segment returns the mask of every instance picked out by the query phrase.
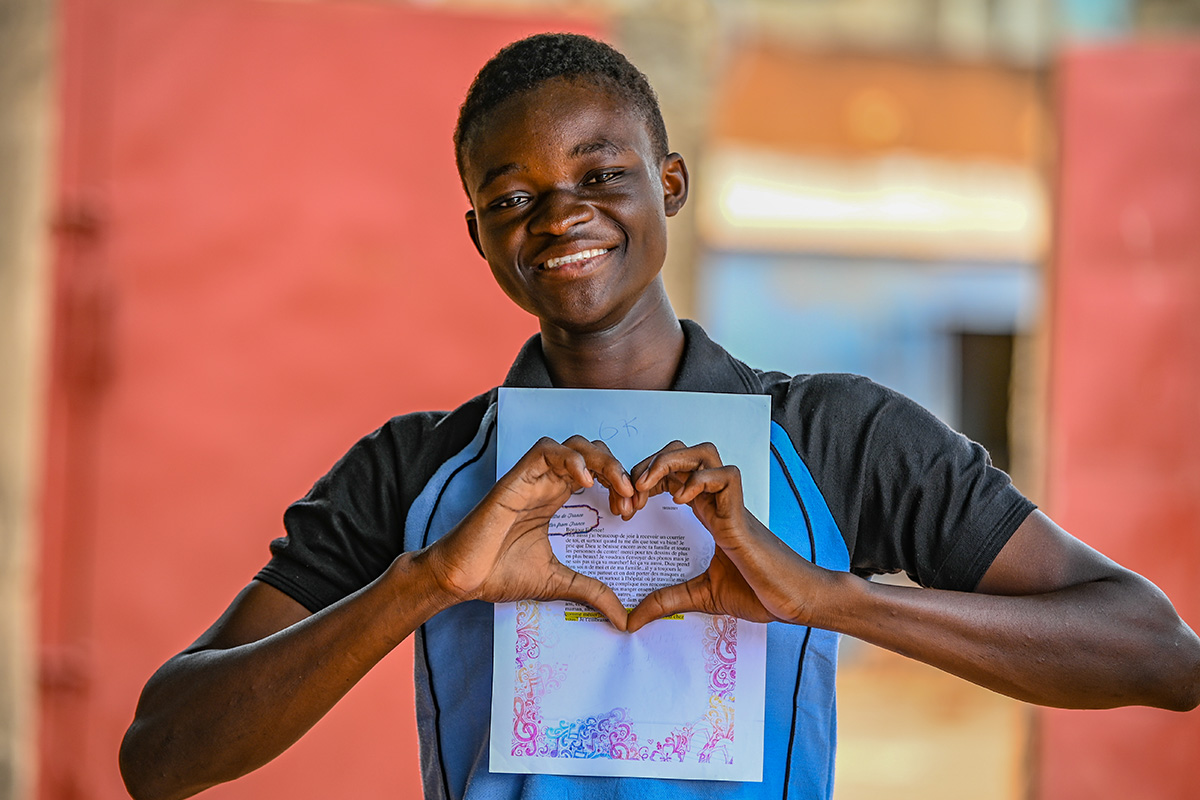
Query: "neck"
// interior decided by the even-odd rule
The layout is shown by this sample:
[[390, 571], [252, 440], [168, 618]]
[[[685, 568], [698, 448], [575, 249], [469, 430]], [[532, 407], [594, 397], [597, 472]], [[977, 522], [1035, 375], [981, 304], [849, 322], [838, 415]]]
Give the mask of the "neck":
[[552, 381], [556, 387], [655, 390], [669, 389], [678, 370], [684, 348], [684, 333], [664, 293], [659, 303], [645, 313], [636, 316], [632, 314], [611, 328], [586, 333], [572, 332], [542, 323], [542, 347]]

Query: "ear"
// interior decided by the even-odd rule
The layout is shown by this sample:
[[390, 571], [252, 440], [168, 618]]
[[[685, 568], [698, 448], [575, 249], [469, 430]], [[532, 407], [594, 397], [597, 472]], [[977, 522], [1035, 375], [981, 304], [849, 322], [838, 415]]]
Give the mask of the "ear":
[[465, 218], [469, 235], [479, 255], [486, 260], [481, 245], [478, 232], [478, 225], [475, 210], [471, 209], [466, 212]]
[[689, 181], [688, 171], [683, 158], [680, 154], [673, 152], [664, 157], [661, 174], [664, 196], [664, 205], [667, 217], [675, 216], [684, 205], [688, 197]]

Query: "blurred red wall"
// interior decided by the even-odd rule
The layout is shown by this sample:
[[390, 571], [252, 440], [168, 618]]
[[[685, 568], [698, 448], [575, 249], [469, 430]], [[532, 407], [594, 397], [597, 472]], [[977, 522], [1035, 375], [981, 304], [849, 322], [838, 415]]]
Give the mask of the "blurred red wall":
[[[44, 491], [44, 545], [42, 566], [40, 796], [47, 800], [126, 797], [117, 769], [117, 749], [143, 683], [158, 665], [204, 630], [267, 559], [267, 542], [281, 533], [281, 513], [356, 440], [398, 412], [455, 405], [497, 383], [536, 322], [505, 300], [467, 239], [462, 215], [467, 207], [454, 167], [451, 134], [458, 106], [476, 69], [504, 43], [536, 30], [600, 31], [596, 22], [532, 17], [489, 17], [419, 10], [396, 4], [258, 2], [226, 0], [64, 0], [61, 12], [61, 119], [54, 348]], [[215, 798], [416, 796], [419, 792], [409, 644], [381, 664], [300, 743], [262, 771], [206, 794]]]
[[[1146, 575], [1170, 595], [1185, 621], [1200, 626], [1200, 143], [1200, 41], [1110, 47], [1069, 53], [1061, 65], [1060, 106], [1062, 128], [1058, 250], [1053, 278], [1052, 357], [1048, 491], [1051, 514], [1068, 529], [1118, 561]], [[1184, 714], [1136, 708], [1093, 712], [1047, 711], [1041, 714], [1039, 795], [1047, 800], [1131, 798], [1179, 799], [1200, 797], [1196, 759], [1200, 752], [1200, 711]]]

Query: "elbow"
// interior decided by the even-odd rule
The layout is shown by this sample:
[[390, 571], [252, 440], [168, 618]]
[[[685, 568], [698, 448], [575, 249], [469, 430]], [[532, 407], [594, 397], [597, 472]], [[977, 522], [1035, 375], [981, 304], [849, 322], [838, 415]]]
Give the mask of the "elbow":
[[142, 723], [135, 719], [124, 736], [118, 754], [119, 769], [128, 793], [133, 800], [180, 800], [196, 793], [199, 789], [187, 790], [171, 779], [169, 771], [164, 768], [162, 754], [152, 744], [156, 738]]
[[1153, 636], [1153, 641], [1147, 644], [1139, 659], [1142, 665], [1143, 686], [1147, 695], [1142, 702], [1147, 705], [1173, 711], [1185, 712], [1200, 707], [1200, 637], [1181, 619], [1165, 596], [1161, 596], [1163, 610], [1152, 623], [1148, 620], [1144, 630]]
[[118, 758], [120, 772], [130, 797], [134, 800], [167, 800], [168, 795], [163, 792], [161, 787], [155, 786], [153, 768], [148, 766], [156, 759], [147, 752], [141, 741], [139, 721], [135, 720], [127, 731], [120, 746]]
[[159, 800], [159, 796], [153, 792], [144, 770], [141, 765], [150, 759], [143, 757], [138, 746], [137, 721], [135, 721], [126, 732], [121, 744], [118, 757], [119, 769], [127, 791], [133, 800]]
[[1193, 710], [1200, 706], [1200, 678], [1197, 677], [1200, 672], [1200, 667], [1194, 667], [1191, 675], [1182, 682], [1168, 687], [1163, 687], [1148, 704], [1152, 706], [1175, 712], [1185, 712]]
[[1146, 579], [1134, 575], [1131, 582], [1112, 582], [1126, 589], [1119, 604], [1105, 606], [1110, 647], [1102, 646], [1097, 653], [1108, 653], [1104, 658], [1110, 678], [1107, 682], [1112, 693], [1107, 701], [1093, 707], [1141, 705], [1185, 713], [1200, 706], [1200, 638], [1180, 617], [1167, 596]]
[[1200, 706], [1200, 638], [1180, 620], [1178, 634], [1170, 644], [1164, 648], [1162, 662], [1165, 666], [1160, 681], [1160, 702], [1154, 704], [1168, 710], [1183, 712], [1190, 711]]

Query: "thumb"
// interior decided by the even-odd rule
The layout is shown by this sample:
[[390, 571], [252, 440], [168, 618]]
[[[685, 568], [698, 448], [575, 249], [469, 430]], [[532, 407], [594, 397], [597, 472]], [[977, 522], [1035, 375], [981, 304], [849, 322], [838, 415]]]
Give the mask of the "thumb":
[[571, 600], [589, 605], [604, 615], [613, 626], [621, 631], [626, 631], [628, 612], [611, 588], [599, 580], [579, 573], [560, 563], [555, 570], [555, 576], [564, 588], [557, 592], [554, 599]]
[[700, 598], [709, 597], [708, 593], [701, 591], [701, 587], [707, 579], [704, 573], [682, 583], [661, 588], [649, 594], [629, 613], [627, 630], [631, 633], [636, 631], [655, 620], [681, 612], [696, 611], [707, 613], [716, 613], [711, 602], [703, 602]]

